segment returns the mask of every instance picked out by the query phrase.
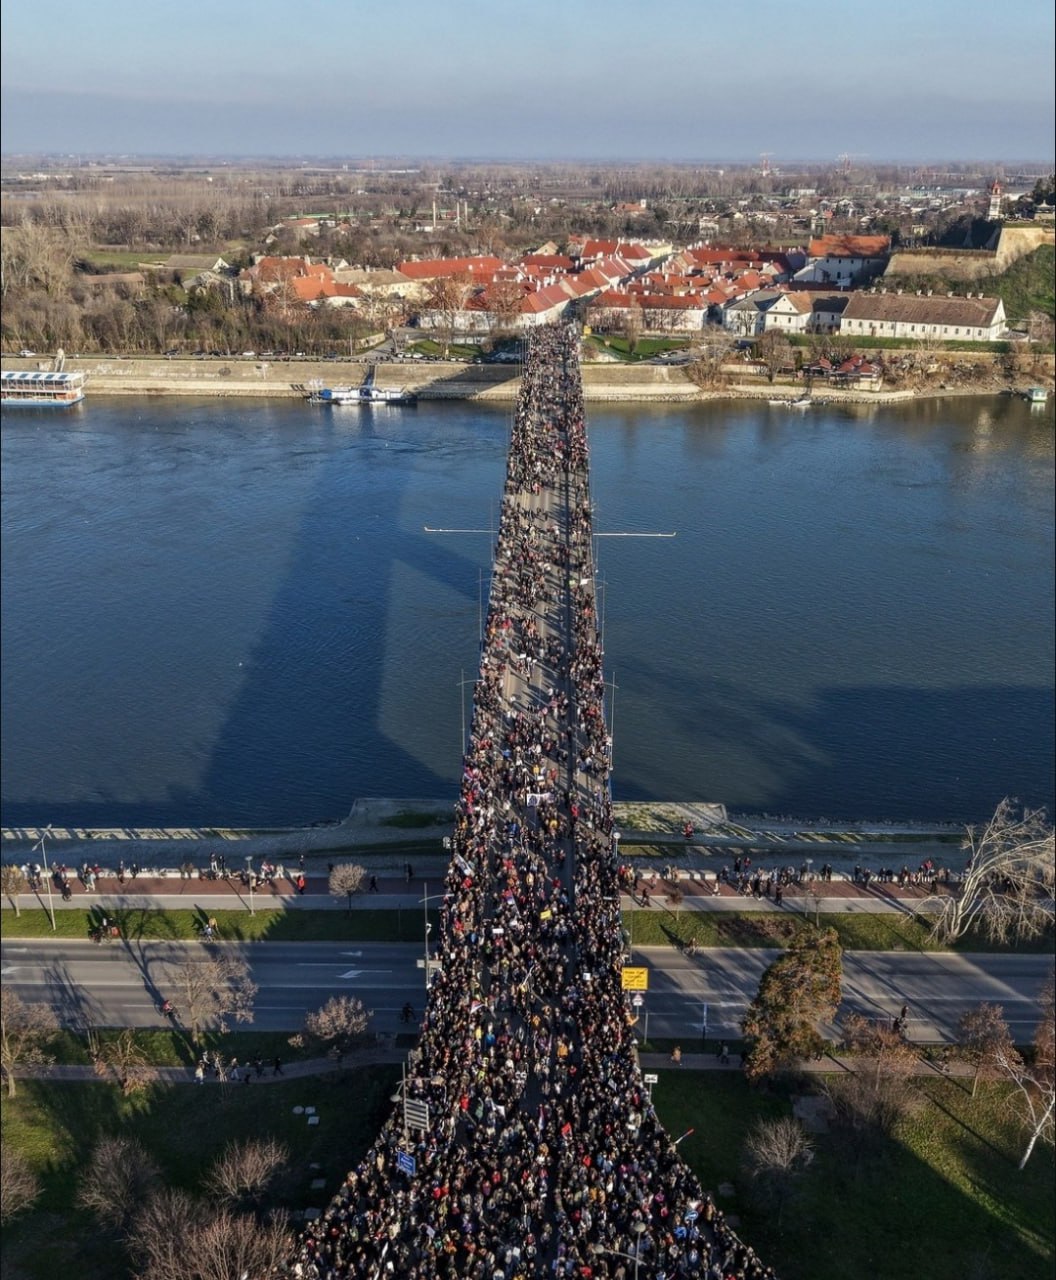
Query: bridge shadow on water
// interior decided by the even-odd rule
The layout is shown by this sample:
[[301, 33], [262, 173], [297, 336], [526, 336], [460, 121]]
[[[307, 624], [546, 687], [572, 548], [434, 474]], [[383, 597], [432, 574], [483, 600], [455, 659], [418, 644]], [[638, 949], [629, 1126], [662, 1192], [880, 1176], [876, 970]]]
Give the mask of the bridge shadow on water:
[[[677, 679], [671, 668], [631, 659], [620, 661], [616, 710], [614, 794], [618, 800], [717, 800], [734, 810], [836, 819], [976, 821], [988, 816], [1001, 798], [1009, 794], [1030, 805], [1053, 807], [1053, 751], [1051, 731], [1056, 704], [1052, 688], [990, 685], [928, 689], [883, 686], [818, 687], [808, 705], [766, 696], [707, 677]], [[927, 809], [903, 796], [906, 777], [926, 779]], [[667, 727], [662, 752], [657, 752], [645, 725], [658, 721]]]
[[[262, 548], [278, 537], [261, 557], [263, 573], [278, 565], [269, 600], [218, 725], [202, 768], [195, 786], [171, 785], [161, 798], [131, 801], [100, 788], [91, 797], [66, 804], [28, 798], [5, 804], [5, 824], [91, 827], [217, 825], [260, 826], [340, 820], [359, 796], [456, 797], [461, 758], [459, 667], [472, 682], [479, 661], [478, 618], [485, 605], [494, 538], [430, 536], [424, 525], [490, 527], [497, 522], [503, 483], [511, 406], [498, 404], [493, 413], [427, 400], [415, 406], [362, 406], [331, 410], [285, 405], [265, 411], [285, 418], [313, 413], [311, 430], [288, 439], [291, 458], [298, 448], [320, 455], [295, 519], [281, 529], [260, 529]], [[457, 617], [459, 656], [436, 655], [429, 638], [434, 612]], [[411, 482], [425, 449], [441, 478], [423, 490]], [[346, 525], [319, 515], [336, 507], [356, 512]], [[319, 778], [318, 760], [341, 761], [329, 778]], [[463, 708], [467, 726], [471, 712], [471, 690], [467, 686]]]

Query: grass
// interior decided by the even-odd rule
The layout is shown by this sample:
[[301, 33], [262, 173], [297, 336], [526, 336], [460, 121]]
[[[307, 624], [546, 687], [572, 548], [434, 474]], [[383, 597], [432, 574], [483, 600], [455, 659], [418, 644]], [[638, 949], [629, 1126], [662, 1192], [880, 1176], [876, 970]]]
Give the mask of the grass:
[[[664, 1069], [652, 1093], [658, 1114], [673, 1138], [692, 1130], [678, 1148], [706, 1189], [732, 1182], [735, 1194], [717, 1199], [722, 1208], [740, 1219], [739, 1233], [784, 1280], [898, 1280], [917, 1275], [933, 1280], [1030, 1280], [1052, 1273], [1055, 1189], [1052, 1153], [1039, 1147], [1023, 1174], [1015, 1170], [1022, 1143], [1001, 1086], [984, 1084], [974, 1102], [962, 1082], [932, 1078], [918, 1084], [919, 1110], [868, 1155], [854, 1157], [837, 1132], [814, 1137], [816, 1159], [798, 1180], [795, 1199], [781, 1218], [753, 1198], [739, 1170], [745, 1138], [755, 1121], [788, 1114], [786, 1090], [751, 1090], [739, 1074]], [[4, 1277], [45, 1280], [71, 1269], [97, 1280], [126, 1280], [122, 1251], [75, 1204], [77, 1175], [99, 1134], [134, 1136], [155, 1156], [170, 1184], [195, 1189], [222, 1146], [236, 1138], [273, 1136], [290, 1147], [290, 1178], [281, 1201], [293, 1207], [323, 1204], [346, 1172], [367, 1150], [389, 1108], [399, 1068], [375, 1068], [267, 1086], [266, 1094], [251, 1086], [155, 1088], [128, 1100], [108, 1085], [20, 1082], [18, 1097], [2, 1102], [2, 1140], [25, 1154], [44, 1179], [39, 1207], [4, 1229]], [[310, 1129], [292, 1107], [315, 1105], [323, 1123]], [[314, 1176], [326, 1179], [326, 1191], [309, 1190]]]
[[[155, 1088], [126, 1100], [110, 1085], [20, 1082], [17, 1098], [3, 1100], [2, 1141], [23, 1152], [43, 1179], [43, 1192], [37, 1208], [5, 1227], [2, 1253], [5, 1279], [48, 1280], [68, 1272], [103, 1280], [125, 1280], [129, 1274], [122, 1249], [86, 1214], [74, 1207], [78, 1174], [100, 1134], [131, 1136], [140, 1141], [159, 1163], [169, 1184], [196, 1190], [213, 1160], [230, 1140], [273, 1136], [290, 1149], [289, 1178], [280, 1202], [292, 1207], [323, 1206], [349, 1169], [367, 1150], [388, 1111], [399, 1072], [397, 1067], [376, 1067], [266, 1086], [264, 1094], [252, 1086]], [[291, 1109], [308, 1104], [316, 1106], [321, 1124], [311, 1128]], [[325, 1191], [309, 1190], [314, 1177], [326, 1178]]]
[[[368, 911], [258, 909], [252, 916], [248, 910], [211, 912], [218, 923], [217, 936], [221, 941], [341, 941], [422, 943], [424, 924], [421, 906], [417, 902], [403, 910]], [[109, 912], [121, 928], [123, 941], [193, 940], [198, 938], [205, 915], [202, 911], [131, 908]], [[24, 910], [19, 918], [5, 910], [2, 919], [2, 935], [6, 938], [44, 938], [87, 939], [90, 913], [70, 910], [56, 911], [57, 930], [54, 934], [46, 912]], [[121, 946], [122, 941], [101, 943], [101, 950]], [[428, 918], [438, 927], [438, 912], [431, 911]]]
[[[253, 916], [246, 910], [213, 910], [220, 941], [338, 941], [422, 943], [424, 921], [417, 901], [402, 910], [361, 910], [258, 908]], [[679, 946], [694, 939], [700, 947], [781, 947], [806, 920], [815, 921], [813, 911], [712, 912], [670, 908], [659, 891], [652, 908], [623, 912], [623, 926], [636, 946]], [[835, 928], [844, 949], [872, 951], [1053, 952], [1056, 938], [1052, 931], [1031, 943], [1000, 947], [971, 932], [949, 949], [931, 939], [929, 923], [923, 917], [901, 913], [821, 913], [816, 917], [820, 926]], [[204, 911], [130, 908], [110, 912], [120, 923], [123, 941], [198, 940]], [[0, 918], [0, 932], [4, 938], [38, 938], [87, 939], [90, 912], [57, 910], [55, 934], [46, 911], [24, 909], [19, 917], [6, 909]], [[429, 919], [438, 930], [438, 912], [430, 911]], [[121, 946], [119, 941], [101, 944], [103, 948]]]
[[689, 344], [687, 339], [661, 338], [639, 338], [632, 352], [628, 338], [615, 336], [600, 336], [595, 334], [589, 336], [585, 341], [599, 350], [607, 351], [625, 361], [633, 363], [648, 359], [663, 352], [687, 349]]
[[[673, 909], [664, 905], [661, 892], [654, 899], [658, 907], [623, 913], [623, 923], [635, 946], [677, 946], [694, 939], [700, 947], [783, 947], [807, 919], [813, 924], [816, 915], [797, 911], [729, 912], [701, 912]], [[922, 917], [900, 913], [820, 913], [816, 918], [820, 928], [834, 928], [844, 950], [883, 951], [1052, 952], [1054, 943], [1053, 931], [1029, 944], [997, 946], [974, 932], [967, 935], [951, 947], [940, 946], [930, 935], [930, 924]]]

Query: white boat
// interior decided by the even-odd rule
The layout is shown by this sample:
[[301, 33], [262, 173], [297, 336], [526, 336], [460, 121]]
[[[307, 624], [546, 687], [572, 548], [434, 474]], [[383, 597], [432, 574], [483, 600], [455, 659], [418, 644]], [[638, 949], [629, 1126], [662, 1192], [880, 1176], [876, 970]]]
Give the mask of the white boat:
[[1031, 405], [1046, 405], [1048, 397], [1048, 390], [1043, 387], [1031, 387], [1025, 393], [1025, 397]]
[[803, 409], [809, 407], [812, 402], [810, 396], [802, 396], [795, 399], [784, 397], [768, 399], [768, 404], [772, 406], [776, 406], [788, 408]]
[[402, 389], [378, 388], [374, 380], [374, 369], [371, 367], [363, 384], [359, 386], [326, 387], [318, 379], [308, 384], [308, 403], [336, 406], [367, 404], [405, 404], [414, 403], [416, 398], [414, 394]]
[[81, 402], [85, 396], [85, 386], [88, 375], [84, 372], [62, 372], [8, 371], [0, 372], [0, 403], [4, 407], [31, 407], [68, 408]]

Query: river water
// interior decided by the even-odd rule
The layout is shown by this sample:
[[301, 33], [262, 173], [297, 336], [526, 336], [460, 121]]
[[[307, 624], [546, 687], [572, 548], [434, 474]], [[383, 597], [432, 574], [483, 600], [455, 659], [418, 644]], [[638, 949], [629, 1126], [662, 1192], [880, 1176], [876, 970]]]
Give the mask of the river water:
[[[357, 796], [454, 799], [473, 676], [493, 538], [487, 533], [427, 533], [423, 527], [490, 530], [497, 515], [511, 410], [456, 402], [401, 408], [314, 409], [299, 402], [93, 399], [70, 415], [12, 411], [3, 417], [2, 818], [6, 825], [288, 824], [343, 816]], [[1053, 414], [1010, 399], [960, 399], [863, 409], [814, 406], [806, 415], [757, 403], [589, 407], [595, 526], [600, 533], [675, 532], [677, 537], [598, 540], [618, 798], [716, 800], [742, 811], [850, 818], [976, 820], [1006, 794], [1052, 807], [1054, 626]]]

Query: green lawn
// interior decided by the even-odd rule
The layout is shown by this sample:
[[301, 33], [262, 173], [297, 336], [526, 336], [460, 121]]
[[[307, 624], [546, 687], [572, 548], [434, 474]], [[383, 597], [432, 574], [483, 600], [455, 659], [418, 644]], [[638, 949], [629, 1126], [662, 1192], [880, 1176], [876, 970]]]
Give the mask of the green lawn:
[[664, 352], [686, 349], [689, 344], [687, 339], [663, 338], [638, 338], [632, 352], [628, 338], [624, 337], [592, 334], [585, 339], [585, 344], [592, 344], [595, 349], [606, 351], [617, 356], [623, 361], [636, 362], [647, 359]]
[[[36, 1209], [4, 1228], [2, 1255], [5, 1279], [46, 1280], [69, 1273], [97, 1280], [125, 1280], [129, 1274], [122, 1251], [89, 1216], [73, 1207], [78, 1172], [100, 1134], [135, 1136], [157, 1160], [170, 1184], [195, 1189], [226, 1142], [235, 1139], [274, 1137], [290, 1148], [289, 1179], [281, 1201], [291, 1207], [324, 1206], [350, 1167], [364, 1154], [389, 1110], [400, 1068], [379, 1067], [260, 1087], [240, 1085], [201, 1088], [191, 1085], [154, 1089], [126, 1100], [116, 1088], [99, 1084], [49, 1084], [20, 1081], [18, 1097], [2, 1102], [2, 1140], [26, 1154], [43, 1178], [44, 1191]], [[322, 1122], [309, 1128], [304, 1117], [292, 1113], [294, 1105], [315, 1105]], [[326, 1190], [312, 1192], [308, 1186], [314, 1177], [326, 1178]]]
[[[751, 1090], [740, 1075], [669, 1069], [660, 1072], [653, 1102], [673, 1138], [693, 1130], [678, 1149], [708, 1189], [730, 1181], [735, 1193], [717, 1202], [740, 1219], [739, 1234], [786, 1280], [1031, 1280], [1052, 1274], [1055, 1188], [1051, 1148], [1038, 1148], [1023, 1174], [1016, 1171], [1021, 1142], [999, 1086], [983, 1086], [974, 1103], [962, 1083], [937, 1078], [920, 1084], [921, 1110], [870, 1154], [855, 1159], [836, 1132], [815, 1137], [816, 1155], [781, 1220], [753, 1199], [739, 1171], [744, 1138], [755, 1120], [788, 1114], [789, 1102], [781, 1093]], [[225, 1142], [236, 1138], [274, 1136], [291, 1148], [290, 1179], [281, 1202], [322, 1207], [347, 1170], [366, 1152], [389, 1107], [399, 1068], [374, 1068], [276, 1085], [158, 1088], [130, 1100], [109, 1086], [20, 1082], [18, 1097], [2, 1101], [2, 1140], [28, 1156], [45, 1181], [40, 1207], [5, 1229], [2, 1254], [5, 1279], [48, 1280], [71, 1269], [94, 1280], [127, 1280], [122, 1252], [73, 1204], [78, 1171], [100, 1133], [137, 1137], [157, 1159], [170, 1183], [194, 1189]], [[323, 1123], [310, 1129], [292, 1107], [316, 1105]], [[324, 1192], [308, 1189], [315, 1175], [327, 1179]]]
[[[402, 910], [279, 909], [261, 906], [251, 915], [247, 909], [214, 911], [221, 941], [340, 941], [421, 943], [424, 932], [423, 914], [416, 903]], [[700, 912], [675, 908], [658, 892], [651, 908], [623, 913], [623, 923], [635, 946], [680, 945], [694, 938], [701, 947], [772, 947], [784, 945], [806, 918], [813, 922], [814, 914], [791, 911], [735, 912]], [[842, 946], [849, 950], [941, 950], [930, 937], [927, 921], [899, 913], [819, 914], [818, 925], [836, 929]], [[202, 911], [131, 908], [110, 913], [119, 921], [123, 937], [132, 940], [196, 940], [205, 917]], [[39, 909], [23, 910], [19, 918], [6, 909], [0, 918], [0, 933], [6, 938], [88, 938], [89, 911], [65, 910], [56, 911], [57, 932], [53, 934], [49, 914]], [[952, 949], [965, 952], [1013, 950], [1047, 953], [1054, 950], [1053, 931], [1034, 943], [1002, 949], [971, 933]], [[429, 920], [438, 928], [438, 912], [430, 911]], [[120, 942], [107, 942], [102, 948], [120, 946]]]
[[814, 1162], [800, 1180], [797, 1199], [784, 1210], [782, 1223], [748, 1196], [738, 1168], [744, 1137], [756, 1117], [788, 1114], [788, 1103], [748, 1088], [740, 1076], [670, 1070], [662, 1072], [653, 1096], [659, 1113], [672, 1136], [695, 1130], [678, 1148], [708, 1188], [730, 1180], [738, 1193], [717, 1203], [741, 1219], [739, 1233], [784, 1280], [969, 1280], [1035, 1280], [1052, 1274], [1055, 1184], [1051, 1149], [1037, 1149], [1023, 1174], [1017, 1172], [1019, 1140], [998, 1086], [983, 1087], [974, 1104], [963, 1086], [945, 1079], [922, 1083], [923, 1109], [873, 1155], [855, 1164], [837, 1134], [818, 1135]]

